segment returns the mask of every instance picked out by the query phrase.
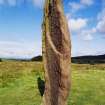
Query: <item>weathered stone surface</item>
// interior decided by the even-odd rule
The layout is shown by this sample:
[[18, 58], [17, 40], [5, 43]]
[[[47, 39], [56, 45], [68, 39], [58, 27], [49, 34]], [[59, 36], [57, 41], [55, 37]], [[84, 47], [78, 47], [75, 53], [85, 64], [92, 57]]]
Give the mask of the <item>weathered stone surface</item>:
[[67, 21], [64, 15], [63, 7], [61, 1], [62, 0], [46, 0], [45, 4], [44, 13], [43, 30], [43, 54], [45, 73], [45, 91], [44, 93], [42, 105], [66, 105], [68, 96], [69, 95], [70, 85], [70, 68], [71, 58], [70, 60], [71, 54], [71, 47], [70, 36]]

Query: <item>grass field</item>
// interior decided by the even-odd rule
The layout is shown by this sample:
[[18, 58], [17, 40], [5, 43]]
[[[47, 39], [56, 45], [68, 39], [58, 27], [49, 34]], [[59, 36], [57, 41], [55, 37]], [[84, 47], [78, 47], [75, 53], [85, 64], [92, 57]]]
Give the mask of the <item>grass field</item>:
[[[40, 105], [41, 103], [42, 98], [38, 89], [37, 81], [39, 77], [43, 79], [44, 79], [44, 75], [43, 70], [42, 63], [38, 62], [25, 62], [7, 61], [3, 61], [5, 62], [0, 62], [0, 105]], [[105, 64], [95, 65], [89, 65], [81, 64], [83, 65], [77, 64], [72, 64], [72, 85], [71, 92], [70, 96], [68, 100], [68, 105], [105, 105]]]

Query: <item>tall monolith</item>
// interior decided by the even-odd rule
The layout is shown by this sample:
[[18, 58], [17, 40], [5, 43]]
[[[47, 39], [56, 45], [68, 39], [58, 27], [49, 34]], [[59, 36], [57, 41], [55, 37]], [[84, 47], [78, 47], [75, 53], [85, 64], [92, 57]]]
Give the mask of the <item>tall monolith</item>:
[[71, 54], [71, 47], [70, 36], [68, 27], [67, 20], [64, 14], [62, 2], [61, 0], [45, 0], [44, 15], [44, 19], [42, 27], [43, 27], [43, 58], [45, 74], [45, 91], [44, 93], [42, 105], [67, 105], [67, 99], [69, 94], [71, 82], [70, 81], [70, 74]]

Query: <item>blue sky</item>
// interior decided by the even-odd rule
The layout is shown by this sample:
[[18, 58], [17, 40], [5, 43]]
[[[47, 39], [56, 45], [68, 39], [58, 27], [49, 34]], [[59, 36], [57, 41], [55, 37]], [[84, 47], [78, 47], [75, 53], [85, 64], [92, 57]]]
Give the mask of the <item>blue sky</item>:
[[[41, 54], [41, 40], [42, 34], [41, 27], [43, 16], [43, 8], [44, 0], [0, 0], [0, 57], [10, 57], [15, 58], [13, 57], [24, 58], [28, 58]], [[65, 14], [67, 18], [72, 40], [72, 56], [88, 55], [92, 55], [103, 54], [105, 53], [105, 1], [103, 0], [64, 0], [64, 6]]]

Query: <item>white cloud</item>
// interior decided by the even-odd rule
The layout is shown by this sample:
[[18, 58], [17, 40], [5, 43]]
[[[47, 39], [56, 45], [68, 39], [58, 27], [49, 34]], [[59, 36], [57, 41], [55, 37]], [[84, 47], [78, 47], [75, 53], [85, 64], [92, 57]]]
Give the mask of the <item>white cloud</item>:
[[69, 27], [71, 31], [77, 31], [83, 28], [87, 25], [87, 19], [77, 18], [79, 19], [69, 19], [68, 21]]
[[10, 6], [16, 6], [17, 5], [17, 1], [19, 0], [0, 0], [0, 4], [3, 5], [7, 4], [6, 3]]
[[97, 19], [98, 17], [98, 22], [96, 28], [98, 32], [103, 33], [105, 34], [105, 8], [103, 8], [101, 12], [98, 14]]
[[45, 0], [32, 0], [35, 6], [42, 8]]
[[71, 31], [71, 32], [75, 32], [75, 34], [79, 35], [81, 38], [82, 39], [86, 41], [90, 41], [94, 39], [94, 35], [98, 33], [100, 35], [105, 35], [105, 6], [103, 9], [102, 7], [102, 12], [101, 10], [97, 16], [97, 18], [96, 25], [94, 26], [90, 29], [88, 28], [88, 24], [87, 23], [89, 22], [88, 19], [80, 18], [74, 19], [70, 17], [69, 12], [67, 15], [69, 27]]
[[102, 8], [102, 9], [99, 13], [97, 17], [98, 20], [101, 20], [105, 18], [105, 8]]
[[81, 4], [88, 5], [88, 6], [93, 4], [93, 0], [81, 0], [81, 2], [80, 0]]
[[8, 0], [8, 4], [11, 6], [16, 6], [17, 2], [17, 0]]
[[97, 30], [101, 33], [105, 33], [105, 19], [101, 20], [100, 20], [97, 25]]
[[76, 3], [78, 2], [69, 2], [69, 6], [71, 7], [72, 11], [74, 11], [74, 12], [87, 7], [88, 6], [90, 6], [94, 3], [93, 0], [80, 0], [80, 2]]
[[96, 34], [97, 30], [96, 27], [94, 27], [90, 29], [88, 27], [88, 22], [89, 22], [87, 18], [76, 18], [78, 19], [71, 18], [69, 14], [67, 14], [68, 23], [69, 27], [69, 30], [71, 30], [72, 34], [75, 34], [79, 36], [80, 38], [81, 39], [86, 41], [90, 41], [94, 39], [94, 37], [92, 37]]
[[89, 41], [93, 39], [93, 38], [91, 34], [87, 34], [84, 38], [84, 40]]
[[4, 0], [0, 0], [0, 5], [4, 3]]
[[36, 6], [36, 7], [41, 8], [42, 8], [45, 0], [0, 0], [0, 4], [3, 5], [7, 3], [8, 3], [9, 6], [17, 6], [18, 4], [22, 4], [24, 2], [29, 2]]
[[25, 58], [30, 58], [37, 55], [37, 54], [41, 54], [41, 43], [39, 42], [32, 43], [28, 42], [27, 43], [25, 42], [20, 42], [6, 41], [0, 41], [0, 57], [10, 57], [14, 58], [12, 57]]
[[94, 29], [86, 30], [81, 30], [81, 32], [79, 32], [80, 37], [84, 40], [86, 41], [90, 41], [94, 39], [93, 36], [96, 32], [97, 31], [93, 28]]
[[84, 7], [82, 6], [84, 5], [79, 4], [81, 3], [70, 2], [69, 5], [72, 9], [73, 10], [77, 11], [78, 10]]
[[66, 17], [69, 21], [69, 18], [71, 18], [71, 14], [69, 12], [68, 14], [67, 12]]
[[71, 17], [71, 20], [69, 15], [67, 15], [69, 28], [71, 30], [72, 34], [73, 32], [79, 36], [80, 36], [82, 40], [89, 41], [93, 40], [93, 36], [96, 32], [96, 28], [88, 29], [84, 29], [87, 28], [88, 20], [88, 19], [81, 18], [73, 19]]

